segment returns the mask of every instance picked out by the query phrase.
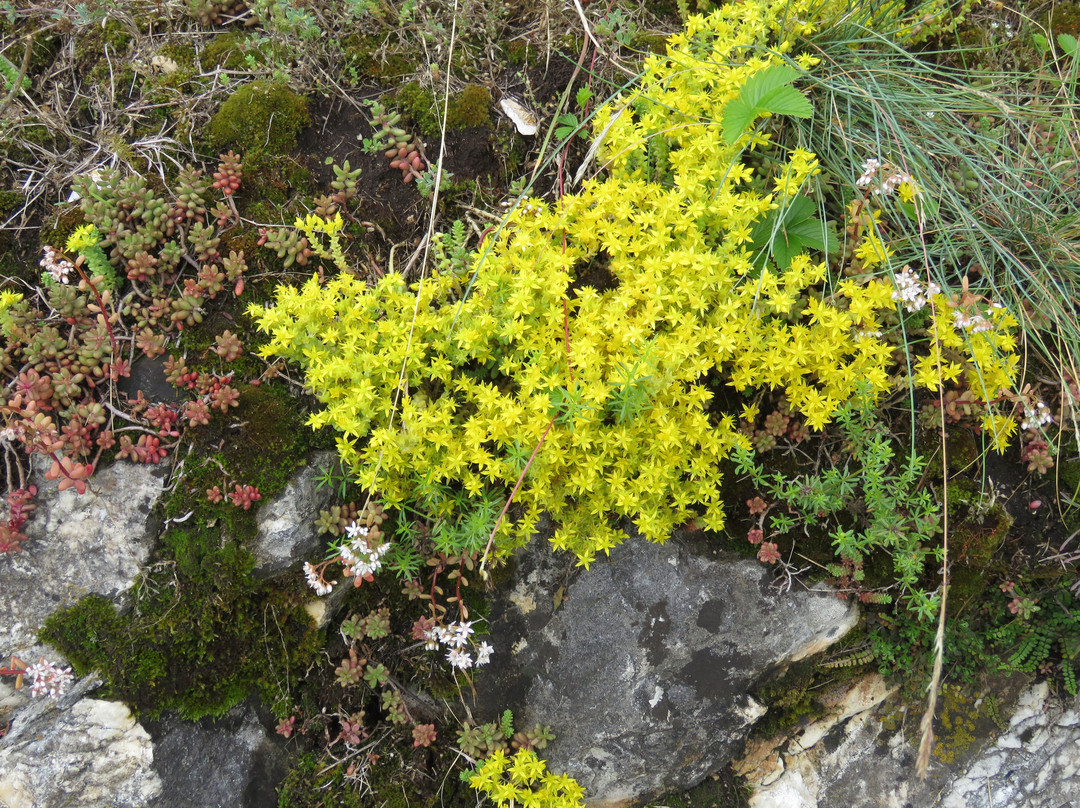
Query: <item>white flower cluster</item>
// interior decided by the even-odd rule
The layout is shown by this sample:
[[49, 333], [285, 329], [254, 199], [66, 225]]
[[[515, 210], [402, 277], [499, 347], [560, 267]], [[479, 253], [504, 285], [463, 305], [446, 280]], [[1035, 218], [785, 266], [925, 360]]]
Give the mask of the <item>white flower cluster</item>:
[[[910, 175], [891, 166], [883, 165], [877, 158], [869, 158], [862, 164], [863, 174], [856, 180], [856, 185], [861, 188], [873, 186], [871, 192], [876, 195], [889, 195], [901, 185], [905, 183], [910, 183], [912, 187], [916, 187], [914, 180]], [[881, 174], [886, 174], [882, 179]]]
[[978, 313], [970, 313], [962, 311], [956, 311], [954, 318], [954, 326], [958, 329], [974, 333], [978, 333], [988, 331], [993, 328], [992, 322], [982, 315]]
[[69, 273], [75, 270], [74, 265], [66, 259], [62, 258], [56, 250], [50, 246], [44, 246], [44, 256], [39, 265], [58, 283], [65, 284], [69, 283]]
[[324, 596], [329, 594], [338, 582], [337, 580], [327, 582], [323, 577], [319, 570], [309, 562], [305, 562], [304, 567], [304, 571], [307, 583], [314, 589], [319, 596]]
[[906, 266], [894, 279], [895, 290], [891, 296], [892, 300], [901, 302], [909, 313], [922, 309], [933, 295], [940, 293], [941, 289], [937, 284], [931, 282], [924, 288], [920, 280], [910, 267]]
[[1048, 424], [1052, 423], [1053, 417], [1047, 404], [1040, 401], [1033, 407], [1029, 407], [1025, 404], [1024, 417], [1020, 427], [1024, 430], [1035, 431]]
[[31, 681], [31, 695], [36, 696], [46, 695], [51, 698], [56, 699], [62, 695], [74, 680], [74, 676], [70, 667], [62, 668], [43, 659], [39, 662], [27, 667], [24, 673]]
[[435, 650], [441, 645], [448, 648], [447, 659], [452, 667], [463, 670], [476, 666], [486, 665], [495, 649], [485, 641], [475, 647], [475, 660], [466, 649], [473, 631], [471, 621], [462, 621], [446, 626], [436, 626], [425, 634], [425, 647], [429, 650]]
[[363, 577], [374, 574], [382, 565], [382, 558], [389, 550], [391, 546], [389, 542], [378, 545], [371, 544], [368, 539], [369, 528], [358, 525], [354, 522], [346, 527], [346, 532], [351, 540], [348, 544], [343, 544], [340, 548], [340, 553], [342, 560], [352, 575]]

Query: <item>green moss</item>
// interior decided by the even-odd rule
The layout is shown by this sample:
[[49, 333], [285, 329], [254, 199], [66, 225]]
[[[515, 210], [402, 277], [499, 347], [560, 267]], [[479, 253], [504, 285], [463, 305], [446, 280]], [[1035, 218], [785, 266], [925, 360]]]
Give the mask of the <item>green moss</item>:
[[130, 61], [127, 57], [131, 40], [131, 35], [127, 27], [116, 19], [108, 18], [103, 25], [86, 26], [80, 29], [75, 39], [75, 61], [80, 70], [92, 83], [100, 83], [107, 86], [113, 81], [118, 87], [131, 86], [120, 79], [116, 71], [118, 65], [128, 69]]
[[955, 562], [978, 570], [984, 570], [991, 561], [1007, 535], [1013, 523], [1013, 519], [1001, 504], [995, 503], [986, 506], [987, 495], [977, 483], [961, 477], [951, 479], [947, 489], [949, 508], [951, 554]]
[[284, 85], [260, 80], [246, 84], [229, 97], [210, 121], [208, 132], [211, 147], [220, 151], [230, 148], [246, 153], [259, 152], [270, 155], [286, 154], [296, 148], [298, 132], [310, 123], [306, 101]]
[[510, 41], [504, 48], [504, 58], [507, 63], [513, 66], [524, 66], [528, 64], [530, 55], [530, 45], [528, 41], [523, 39]]
[[667, 42], [667, 38], [661, 34], [657, 34], [642, 32], [634, 39], [634, 46], [639, 49], [650, 53], [661, 54], [665, 53]]
[[332, 765], [332, 761], [312, 753], [306, 753], [301, 756], [280, 787], [278, 808], [365, 808], [370, 804], [362, 791], [346, 783], [344, 766]]
[[745, 808], [753, 790], [735, 778], [728, 768], [710, 776], [693, 788], [681, 793], [665, 795], [657, 801], [649, 804], [647, 808], [659, 807], [668, 808]]
[[779, 678], [760, 687], [755, 697], [768, 707], [768, 712], [754, 727], [754, 734], [758, 737], [770, 737], [790, 729], [823, 713], [822, 706], [815, 700], [813, 687], [816, 672], [816, 661], [799, 663], [793, 666]]
[[25, 196], [17, 191], [9, 190], [0, 190], [0, 219], [5, 219], [22, 206], [25, 201]]
[[390, 78], [407, 75], [415, 69], [414, 63], [405, 54], [394, 52], [382, 52], [383, 38], [355, 33], [344, 38], [340, 44], [345, 57], [345, 72], [360, 77], [375, 79]]
[[[407, 116], [423, 137], [435, 137], [439, 135], [441, 105], [432, 92], [413, 80], [400, 88], [394, 96], [393, 101], [396, 107]], [[490, 126], [492, 99], [488, 88], [478, 85], [470, 85], [450, 100], [447, 111], [447, 127], [452, 130], [477, 126]]]
[[492, 102], [490, 91], [486, 87], [479, 85], [469, 85], [449, 103], [447, 114], [447, 125], [449, 129], [456, 129], [491, 125], [490, 113]]
[[1080, 459], [1074, 458], [1059, 463], [1059, 483], [1061, 491], [1066, 494], [1072, 499], [1077, 499], [1080, 494]]
[[966, 471], [973, 467], [981, 456], [973, 434], [970, 429], [953, 426], [948, 429], [946, 441], [948, 464], [951, 473], [960, 473]]
[[1073, 2], [1055, 4], [1046, 12], [1045, 23], [1053, 40], [1060, 34], [1075, 35], [1080, 28], [1080, 4]]
[[184, 88], [194, 78], [196, 71], [196, 56], [195, 49], [189, 45], [177, 43], [168, 43], [158, 50], [155, 56], [171, 61], [177, 68], [171, 72], [166, 72], [162, 69], [155, 70], [145, 81], [145, 91], [152, 100], [163, 102], [174, 99], [176, 95], [166, 95], [161, 93], [165, 88], [178, 89]]
[[199, 56], [199, 60], [202, 70], [209, 71], [218, 68], [226, 70], [238, 70], [243, 68], [245, 59], [246, 34], [241, 31], [230, 31], [213, 37], [205, 46]]
[[62, 248], [71, 234], [76, 228], [84, 223], [84, 216], [78, 203], [65, 204], [52, 207], [49, 215], [45, 216], [39, 236], [41, 244]]
[[304, 464], [313, 433], [304, 423], [295, 403], [284, 387], [277, 385], [263, 385], [258, 387], [248, 386], [242, 390], [236, 415], [244, 424], [235, 445], [229, 455], [232, 466], [251, 484], [256, 485], [265, 496], [273, 496], [280, 492], [293, 474]]
[[984, 571], [973, 567], [957, 566], [951, 572], [949, 583], [949, 594], [947, 602], [949, 616], [953, 617], [963, 612], [970, 610], [973, 604], [977, 604], [989, 588], [990, 580]]
[[[257, 486], [265, 501], [279, 492], [306, 457], [311, 436], [286, 388], [279, 385], [246, 386], [238, 384], [241, 400], [229, 419], [218, 415], [207, 427], [194, 431], [198, 443], [185, 460], [185, 473], [162, 508], [161, 516], [182, 517], [184, 521], [163, 534], [153, 563], [133, 590], [134, 609], [121, 616], [102, 598], [89, 598], [51, 618], [41, 636], [86, 670], [94, 667], [103, 673], [112, 695], [151, 715], [172, 708], [189, 718], [220, 714], [256, 690], [279, 714], [287, 712], [290, 693], [321, 647], [321, 638], [301, 604], [308, 598], [299, 576], [286, 574], [281, 581], [258, 580], [252, 575], [253, 559], [247, 547], [255, 535], [257, 506], [247, 512], [227, 501], [214, 505], [207, 500], [205, 490], [216, 484], [228, 490], [233, 483]], [[220, 361], [211, 353], [204, 362]]]
[[260, 221], [271, 222], [281, 221], [291, 223], [301, 211], [297, 204], [296, 197], [310, 196], [314, 192], [315, 184], [311, 173], [293, 158], [283, 157], [260, 151], [244, 154], [244, 186], [246, 193], [260, 200], [269, 216], [265, 218], [253, 217]]
[[134, 589], [135, 607], [128, 615], [118, 615], [108, 601], [95, 595], [50, 617], [39, 637], [60, 649], [81, 674], [96, 668], [106, 680], [109, 694], [132, 705], [138, 711], [154, 715], [165, 709], [175, 709], [188, 719], [221, 714], [256, 689], [273, 703], [282, 689], [296, 683], [321, 644], [310, 620], [296, 602], [268, 584], [253, 580], [251, 555], [206, 526], [195, 525], [191, 530], [170, 530], [163, 539], [161, 557]]
[[424, 88], [416, 81], [411, 81], [400, 88], [393, 96], [393, 103], [402, 114], [407, 116], [423, 137], [437, 137], [440, 130], [440, 123], [435, 111], [436, 107], [434, 95], [428, 90]]

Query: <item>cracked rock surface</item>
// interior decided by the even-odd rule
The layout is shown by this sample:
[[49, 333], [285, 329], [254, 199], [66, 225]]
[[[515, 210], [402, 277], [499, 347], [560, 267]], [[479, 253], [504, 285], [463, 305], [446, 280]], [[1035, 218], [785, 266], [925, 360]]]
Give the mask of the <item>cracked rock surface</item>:
[[808, 591], [800, 587], [782, 593], [774, 586], [772, 571], [755, 561], [707, 557], [675, 538], [662, 546], [633, 536], [588, 570], [564, 585], [546, 542], [538, 542], [521, 558], [507, 598], [493, 613], [492, 639], [497, 648], [513, 649], [507, 661], [482, 684], [531, 725], [549, 724], [557, 739], [543, 752], [551, 768], [572, 775], [585, 787], [591, 806], [623, 806], [692, 786], [728, 761], [763, 710], [747, 693], [763, 676], [789, 663], [822, 651], [855, 626], [856, 607], [839, 601], [831, 590]]

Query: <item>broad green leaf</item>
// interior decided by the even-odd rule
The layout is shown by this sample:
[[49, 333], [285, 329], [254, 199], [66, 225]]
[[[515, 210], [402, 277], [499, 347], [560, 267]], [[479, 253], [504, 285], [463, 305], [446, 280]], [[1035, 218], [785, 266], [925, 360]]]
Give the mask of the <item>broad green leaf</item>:
[[777, 238], [772, 243], [772, 254], [775, 262], [780, 269], [786, 269], [790, 266], [792, 259], [804, 250], [803, 241], [789, 230], [778, 234]]
[[755, 266], [760, 269], [770, 254], [778, 267], [785, 270], [790, 265], [791, 259], [806, 249], [814, 249], [825, 252], [831, 252], [837, 249], [838, 241], [834, 232], [815, 215], [817, 207], [813, 201], [805, 196], [800, 195], [790, 200], [786, 208], [769, 211], [751, 230], [751, 240]]
[[763, 106], [767, 95], [775, 89], [791, 83], [800, 75], [798, 71], [786, 65], [772, 65], [753, 74], [746, 82], [740, 90], [740, 97], [751, 107]]
[[740, 94], [726, 105], [722, 116], [723, 136], [726, 143], [733, 144], [759, 116], [767, 114], [786, 114], [804, 118], [812, 116], [812, 106], [794, 87], [787, 86], [800, 75], [799, 71], [785, 65], [773, 65], [757, 72], [749, 78], [740, 90]]
[[770, 91], [756, 108], [760, 114], [767, 112], [778, 115], [790, 115], [803, 118], [811, 118], [813, 110], [808, 100], [795, 88], [788, 86], [783, 86]]
[[753, 108], [744, 101], [740, 96], [729, 102], [725, 107], [722, 118], [723, 130], [722, 134], [725, 142], [730, 145], [736, 142], [756, 116]]
[[824, 252], [830, 252], [836, 249], [837, 245], [836, 237], [823, 222], [815, 217], [813, 217], [785, 226], [789, 237], [794, 236], [799, 238], [805, 246]]

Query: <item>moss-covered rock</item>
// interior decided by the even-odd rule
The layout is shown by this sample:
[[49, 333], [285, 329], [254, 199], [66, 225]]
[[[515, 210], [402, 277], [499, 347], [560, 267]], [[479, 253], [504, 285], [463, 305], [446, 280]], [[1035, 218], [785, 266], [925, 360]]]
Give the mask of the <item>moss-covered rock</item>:
[[165, 709], [177, 709], [185, 718], [220, 715], [256, 689], [271, 705], [279, 701], [307, 667], [320, 645], [315, 627], [294, 596], [252, 578], [250, 554], [207, 525], [195, 525], [189, 530], [174, 529], [166, 534], [160, 560], [144, 576], [134, 591], [135, 609], [121, 616], [108, 600], [94, 595], [50, 617], [39, 637], [60, 650], [81, 675], [96, 668], [106, 679], [109, 695], [123, 700], [140, 712], [154, 715]]
[[306, 100], [284, 85], [260, 80], [244, 85], [226, 100], [211, 120], [208, 129], [210, 147], [219, 150], [230, 148], [246, 153], [284, 154], [296, 149], [298, 131], [310, 123]]

